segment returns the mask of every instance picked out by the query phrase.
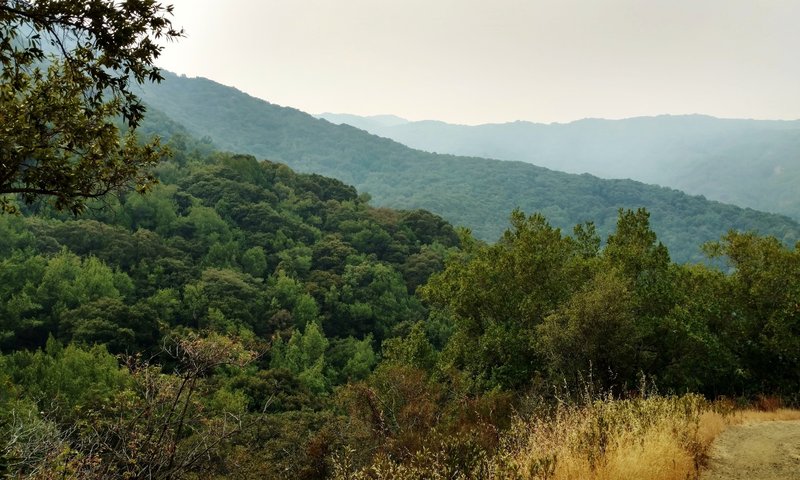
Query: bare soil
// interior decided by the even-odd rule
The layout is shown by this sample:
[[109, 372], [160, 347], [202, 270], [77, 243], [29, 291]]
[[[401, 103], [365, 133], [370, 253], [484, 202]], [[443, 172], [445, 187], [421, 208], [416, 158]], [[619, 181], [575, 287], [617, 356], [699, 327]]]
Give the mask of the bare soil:
[[708, 470], [700, 478], [704, 480], [800, 480], [800, 421], [770, 421], [729, 427], [717, 438], [712, 446]]

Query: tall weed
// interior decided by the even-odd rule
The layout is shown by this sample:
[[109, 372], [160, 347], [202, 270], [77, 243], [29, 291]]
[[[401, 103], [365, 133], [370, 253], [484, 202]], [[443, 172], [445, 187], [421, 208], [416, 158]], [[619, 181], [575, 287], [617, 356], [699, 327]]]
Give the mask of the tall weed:
[[609, 480], [637, 479], [648, 480], [678, 480], [697, 479], [706, 463], [712, 441], [729, 425], [759, 421], [800, 419], [800, 411], [783, 409], [768, 411], [761, 409], [739, 410], [729, 402], [710, 402], [698, 395], [666, 396], [656, 394], [625, 398], [616, 398], [609, 394], [593, 398], [588, 390], [581, 398], [552, 404], [544, 403], [529, 408], [528, 413], [516, 415], [509, 429], [502, 434], [499, 448], [492, 455], [482, 451], [471, 452], [474, 461], [454, 463], [450, 457], [454, 452], [444, 449], [423, 449], [405, 462], [395, 462], [385, 456], [377, 458], [370, 466], [359, 469], [350, 467], [343, 456], [335, 461], [335, 479], [428, 479]]

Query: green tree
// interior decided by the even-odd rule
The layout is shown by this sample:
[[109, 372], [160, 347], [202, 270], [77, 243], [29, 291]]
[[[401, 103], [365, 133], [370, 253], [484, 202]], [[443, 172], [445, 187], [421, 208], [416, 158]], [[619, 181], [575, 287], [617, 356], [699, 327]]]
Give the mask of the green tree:
[[235, 435], [239, 435], [249, 422], [240, 417], [246, 403], [244, 397], [216, 387], [210, 380], [214, 371], [226, 369], [234, 374], [254, 360], [256, 354], [230, 338], [213, 334], [203, 337], [190, 333], [185, 337], [165, 343], [163, 355], [168, 356], [174, 373], [167, 375], [160, 368], [134, 357], [126, 362], [130, 388], [117, 393], [99, 409], [92, 409], [76, 426], [81, 442], [74, 442], [73, 451], [48, 477], [121, 478], [157, 478], [161, 479], [184, 478], [191, 472], [210, 472], [217, 456]]
[[403, 278], [388, 264], [367, 262], [357, 265], [346, 265], [341, 289], [333, 288], [328, 292], [326, 303], [333, 306], [333, 311], [325, 325], [329, 334], [337, 336], [346, 336], [350, 335], [360, 338], [372, 333], [379, 342], [388, 337], [394, 327], [402, 322], [420, 320], [422, 313], [422, 308], [417, 298], [409, 295]]
[[642, 333], [638, 330], [633, 310], [632, 294], [626, 280], [613, 270], [600, 271], [581, 291], [575, 294], [554, 313], [548, 316], [542, 324], [537, 327], [537, 342], [554, 373], [572, 376], [579, 372], [586, 374], [590, 372], [606, 386], [615, 381], [634, 381], [638, 370], [636, 352]]
[[715, 257], [726, 257], [733, 269], [729, 279], [729, 298], [734, 307], [730, 318], [740, 330], [741, 337], [734, 347], [744, 364], [751, 388], [757, 390], [791, 390], [800, 382], [800, 243], [790, 250], [774, 237], [761, 237], [753, 233], [730, 232], [719, 242], [706, 246], [706, 251]]
[[126, 200], [121, 214], [126, 218], [128, 226], [134, 231], [140, 228], [144, 228], [162, 234], [169, 232], [177, 218], [177, 205], [173, 198], [178, 188], [172, 185], [155, 187], [147, 196], [129, 196]]
[[711, 397], [742, 394], [749, 373], [743, 367], [742, 359], [737, 353], [743, 345], [749, 344], [742, 336], [746, 319], [736, 313], [737, 307], [731, 297], [732, 279], [717, 269], [701, 265], [688, 265], [679, 267], [674, 278], [675, 288], [679, 295], [672, 309], [662, 322], [663, 326], [660, 332], [664, 339], [659, 354], [664, 366], [659, 371], [657, 381], [660, 388], [701, 392]]
[[273, 345], [270, 367], [274, 369], [285, 369], [296, 375], [300, 381], [315, 393], [321, 393], [327, 390], [328, 381], [325, 375], [326, 362], [325, 357], [325, 352], [328, 347], [329, 342], [318, 324], [311, 322], [305, 326], [305, 330], [302, 334], [299, 330], [295, 330], [287, 343], [283, 343], [282, 339], [278, 338]]
[[117, 359], [102, 346], [96, 346], [86, 349], [72, 345], [64, 347], [50, 336], [44, 350], [16, 352], [6, 358], [6, 371], [15, 384], [19, 385], [23, 394], [39, 403], [39, 407], [66, 421], [76, 421], [82, 409], [97, 407], [106, 402], [128, 382], [127, 374], [119, 367]]
[[444, 264], [445, 248], [439, 243], [431, 245], [424, 245], [419, 252], [408, 256], [403, 264], [400, 268], [406, 281], [406, 284], [410, 292], [416, 291], [417, 287], [425, 283], [431, 274], [442, 270]]
[[94, 257], [82, 259], [64, 248], [44, 265], [41, 257], [33, 257], [24, 263], [32, 270], [20, 278], [21, 282], [16, 284], [19, 290], [11, 294], [6, 307], [8, 318], [0, 322], [0, 331], [5, 330], [3, 323], [8, 322], [13, 324], [12, 329], [15, 340], [15, 348], [43, 345], [48, 335], [56, 333], [62, 313], [101, 298], [120, 299], [132, 292], [133, 285], [130, 279], [125, 273], [113, 270], [100, 260]]
[[16, 250], [11, 256], [0, 261], [0, 349], [5, 351], [37, 345], [42, 345], [39, 330], [45, 323], [41, 317], [42, 305], [38, 303], [37, 288], [47, 267], [48, 261], [41, 255], [32, 255]]
[[43, 305], [57, 311], [66, 308], [74, 308], [89, 301], [104, 297], [113, 298], [119, 298], [121, 294], [118, 288], [119, 282], [115, 282], [115, 273], [106, 264], [94, 257], [83, 259], [65, 249], [49, 260], [38, 289], [38, 295]]
[[272, 307], [290, 312], [295, 328], [303, 328], [307, 323], [319, 321], [319, 309], [317, 304], [313, 297], [305, 291], [304, 284], [287, 275], [283, 271], [279, 271], [275, 276], [271, 277], [270, 282], [272, 285], [269, 291], [273, 296], [272, 303]]
[[575, 241], [549, 225], [541, 214], [528, 217], [516, 210], [511, 217], [512, 226], [494, 246], [483, 246], [465, 235], [461, 240], [462, 252], [449, 258], [444, 272], [433, 275], [427, 284], [417, 290], [445, 317], [451, 316], [455, 327], [441, 358], [446, 370], [451, 367], [463, 372], [476, 389], [514, 388], [526, 385], [543, 366], [541, 356], [536, 347], [536, 327], [586, 281], [585, 262]]
[[200, 281], [186, 286], [184, 290], [184, 301], [192, 316], [200, 321], [200, 326], [206, 326], [207, 316], [213, 307], [215, 320], [220, 320], [219, 313], [237, 328], [241, 326], [245, 327], [260, 334], [264, 334], [268, 326], [259, 321], [265, 311], [265, 296], [260, 283], [248, 275], [234, 270], [209, 268], [202, 271]]
[[148, 347], [155, 346], [160, 336], [155, 312], [145, 304], [130, 306], [115, 298], [102, 298], [93, 301], [84, 303], [77, 308], [63, 313], [60, 319], [59, 331], [62, 338], [86, 345], [103, 344], [113, 353], [131, 353], [146, 351]]
[[616, 231], [609, 236], [603, 255], [611, 264], [618, 268], [625, 277], [630, 278], [638, 289], [657, 296], [659, 286], [659, 282], [670, 265], [670, 257], [667, 249], [661, 242], [657, 241], [656, 233], [651, 229], [649, 221], [650, 214], [645, 208], [640, 208], [635, 211], [619, 209]]
[[326, 270], [341, 274], [343, 273], [348, 257], [357, 253], [355, 249], [350, 245], [342, 241], [340, 237], [334, 235], [330, 235], [325, 237], [315, 244], [312, 249], [312, 268], [320, 270]]
[[404, 364], [428, 371], [432, 371], [437, 361], [437, 353], [428, 339], [425, 331], [424, 322], [417, 322], [412, 328], [408, 335], [404, 337], [397, 337], [388, 339], [382, 343], [383, 363], [389, 363]]
[[256, 278], [263, 278], [267, 267], [267, 258], [264, 250], [261, 246], [256, 246], [245, 251], [242, 256], [240, 261], [245, 272]]
[[333, 384], [342, 384], [352, 381], [362, 380], [370, 374], [377, 363], [378, 358], [373, 348], [373, 337], [369, 335], [362, 340], [358, 340], [353, 337], [341, 338], [332, 338], [326, 354], [326, 360], [328, 364], [328, 370], [326, 374]]
[[616, 231], [609, 236], [602, 257], [602, 269], [614, 269], [625, 279], [629, 281], [632, 294], [633, 314], [636, 319], [640, 342], [637, 348], [637, 357], [636, 364], [648, 371], [661, 371], [667, 366], [666, 359], [658, 353], [669, 347], [665, 343], [668, 325], [664, 321], [676, 303], [678, 294], [676, 276], [677, 268], [671, 263], [668, 250], [658, 239], [649, 222], [650, 214], [646, 209], [640, 208], [635, 211], [619, 209]]
[[[0, 3], [0, 128], [0, 194], [18, 194], [27, 203], [44, 196], [53, 198], [55, 207], [78, 213], [84, 209], [87, 199], [101, 197], [112, 191], [133, 186], [144, 192], [155, 180], [149, 169], [166, 155], [157, 140], [141, 145], [131, 131], [123, 140], [114, 119], [120, 116], [130, 129], [136, 129], [145, 111], [131, 86], [132, 82], [158, 81], [163, 78], [154, 63], [161, 51], [158, 39], [175, 39], [183, 34], [171, 25], [172, 8], [153, 0], [119, 2], [108, 0], [61, 1], [57, 0], [24, 1], [14, 0]], [[7, 211], [15, 208], [8, 197], [0, 195], [0, 208]], [[51, 54], [44, 51], [47, 44], [52, 45]]]

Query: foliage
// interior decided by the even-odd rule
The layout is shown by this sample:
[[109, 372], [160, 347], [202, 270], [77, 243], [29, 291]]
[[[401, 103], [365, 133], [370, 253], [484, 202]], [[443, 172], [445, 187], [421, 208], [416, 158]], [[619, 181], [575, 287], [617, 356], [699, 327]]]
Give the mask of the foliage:
[[[242, 366], [252, 361], [255, 354], [229, 338], [212, 335], [204, 337], [191, 334], [172, 343], [164, 351], [177, 363], [174, 375], [166, 375], [138, 357], [129, 357], [124, 370], [101, 346], [86, 350], [71, 346], [64, 348], [51, 340], [46, 351], [33, 354], [17, 353], [6, 359], [12, 379], [24, 387], [23, 393], [30, 398], [39, 398], [42, 418], [33, 419], [34, 425], [53, 429], [54, 443], [42, 438], [29, 438], [24, 441], [40, 443], [23, 448], [51, 450], [59, 447], [60, 451], [12, 458], [18, 473], [37, 473], [44, 478], [58, 473], [75, 478], [172, 478], [183, 475], [207, 459], [209, 452], [241, 430], [243, 425], [237, 409], [231, 410], [231, 402], [216, 408], [208, 402], [207, 376], [222, 366]], [[3, 412], [16, 417], [24, 412], [13, 406]], [[54, 462], [53, 453], [58, 455], [60, 462]]]
[[733, 270], [726, 286], [730, 289], [728, 294], [733, 300], [732, 309], [729, 313], [741, 335], [752, 340], [748, 342], [737, 342], [731, 346], [747, 367], [742, 373], [746, 378], [760, 382], [763, 388], [793, 385], [797, 383], [800, 364], [800, 274], [800, 243], [792, 250], [784, 248], [776, 239], [759, 237], [751, 233], [730, 232], [721, 241], [707, 246], [710, 254], [727, 258]]
[[[509, 230], [490, 246], [428, 212], [374, 208], [351, 187], [326, 177], [294, 173], [287, 166], [242, 155], [207, 152], [210, 144], [175, 133], [176, 158], [162, 164], [162, 184], [148, 196], [124, 195], [78, 220], [44, 205], [23, 206], [23, 215], [0, 217], [0, 475], [32, 476], [194, 478], [460, 477], [544, 477], [569, 464], [598, 472], [617, 464], [622, 451], [643, 452], [653, 445], [665, 448], [649, 460], [699, 461], [702, 451], [692, 430], [703, 402], [697, 396], [653, 397], [640, 380], [642, 372], [666, 392], [794, 399], [800, 380], [797, 311], [800, 288], [799, 248], [789, 249], [778, 239], [733, 231], [705, 249], [712, 257], [708, 264], [677, 265], [655, 233], [648, 210], [618, 210], [616, 226], [603, 241], [593, 223], [578, 224], [568, 236], [539, 214], [511, 213]], [[583, 384], [589, 401], [570, 403], [569, 388]]]
[[728, 258], [732, 269], [725, 273], [710, 267], [671, 264], [667, 251], [650, 227], [646, 210], [619, 211], [618, 227], [599, 251], [596, 240], [586, 239], [587, 228], [577, 228], [575, 238], [564, 237], [538, 214], [527, 217], [516, 211], [512, 216], [513, 229], [506, 232], [501, 241], [489, 247], [464, 239], [465, 250], [450, 257], [443, 272], [435, 274], [420, 291], [440, 317], [451, 318], [454, 330], [441, 356], [439, 369], [461, 372], [460, 383], [473, 391], [529, 387], [564, 379], [591, 378], [605, 388], [633, 389], [640, 371], [656, 379], [662, 387], [679, 391], [691, 390], [714, 395], [764, 391], [790, 392], [797, 383], [797, 327], [798, 275], [797, 248], [790, 250], [773, 238], [733, 232], [705, 248], [711, 255]]
[[[368, 379], [379, 361], [377, 331], [386, 338], [404, 332], [402, 324], [423, 318], [426, 312], [408, 287], [411, 278], [403, 276], [409, 257], [426, 250], [443, 259], [452, 227], [428, 212], [377, 211], [341, 182], [316, 175], [298, 175], [283, 166], [245, 156], [203, 154], [184, 138], [186, 148], [164, 165], [184, 164], [148, 196], [126, 195], [102, 209], [90, 208], [80, 221], [39, 205], [24, 207], [22, 216], [0, 216], [3, 250], [0, 254], [0, 340], [4, 355], [0, 355], [0, 414], [6, 427], [20, 431], [19, 441], [3, 450], [2, 473], [88, 477], [124, 475], [181, 478], [192, 472], [212, 472], [248, 468], [277, 477], [289, 470], [314, 477], [327, 471], [327, 459], [345, 440], [340, 438], [345, 419], [331, 406], [340, 384]], [[257, 359], [229, 338], [237, 338], [267, 353]], [[348, 325], [342, 314], [365, 312], [358, 325]], [[261, 454], [242, 460], [242, 449], [262, 445]], [[424, 282], [435, 267], [414, 271], [414, 282]], [[296, 459], [281, 458], [276, 449], [296, 451]]]
[[517, 416], [508, 431], [504, 432], [498, 452], [491, 454], [481, 450], [473, 452], [470, 464], [457, 469], [453, 463], [459, 452], [451, 447], [422, 449], [403, 463], [389, 457], [382, 457], [367, 468], [355, 469], [346, 451], [336, 459], [335, 478], [366, 479], [475, 478], [512, 479], [639, 478], [671, 480], [696, 476], [710, 446], [710, 439], [703, 438], [699, 429], [704, 415], [712, 412], [712, 407], [700, 397], [691, 394], [680, 397], [651, 396], [617, 400], [611, 396], [585, 399], [578, 403], [562, 403], [551, 409], [544, 406], [535, 407], [532, 413]]
[[617, 120], [585, 119], [567, 123], [538, 124], [521, 121], [511, 123], [470, 126], [427, 121], [385, 124], [368, 118], [349, 115], [323, 114], [318, 116], [334, 123], [344, 123], [419, 150], [465, 156], [482, 156], [504, 160], [527, 162], [554, 170], [576, 173], [588, 173], [603, 178], [628, 178], [650, 184], [663, 185], [696, 195], [703, 195], [709, 199], [800, 218], [800, 200], [792, 188], [800, 179], [800, 165], [792, 160], [794, 152], [800, 149], [799, 122], [716, 118], [700, 115], [665, 115]]
[[327, 381], [325, 377], [325, 353], [329, 344], [320, 328], [316, 323], [310, 322], [305, 327], [305, 332], [294, 331], [288, 342], [284, 344], [280, 336], [273, 344], [271, 357], [270, 368], [286, 370], [297, 376], [300, 381], [311, 391], [318, 394], [327, 391]]
[[578, 253], [574, 242], [549, 225], [543, 216], [536, 214], [528, 217], [516, 210], [512, 216], [513, 229], [506, 232], [500, 242], [491, 246], [478, 245], [449, 261], [444, 272], [435, 275], [421, 291], [423, 297], [452, 314], [455, 321], [455, 330], [444, 352], [444, 360], [451, 366], [467, 372], [478, 389], [490, 389], [496, 386], [503, 388], [516, 388], [528, 382], [537, 370], [541, 370], [542, 362], [535, 345], [536, 327], [584, 281], [581, 270], [583, 259]]
[[[106, 0], [67, 2], [49, 0], [32, 2], [16, 0], [4, 2], [0, 9], [0, 131], [0, 194], [19, 194], [27, 204], [41, 197], [52, 197], [56, 209], [67, 209], [76, 214], [84, 210], [86, 201], [131, 186], [143, 193], [155, 180], [150, 169], [166, 155], [157, 140], [141, 145], [131, 131], [121, 140], [115, 117], [121, 117], [133, 130], [141, 122], [144, 109], [130, 84], [162, 80], [160, 70], [153, 64], [163, 47], [156, 42], [181, 36], [181, 32], [174, 29], [169, 18], [173, 9], [151, 0], [118, 3]], [[12, 198], [3, 196], [0, 201], [1, 210], [16, 211]]]
[[[371, 195], [375, 204], [404, 209], [423, 208], [440, 215], [453, 224], [467, 226], [483, 241], [496, 241], [509, 226], [506, 215], [515, 208], [543, 214], [552, 225], [566, 231], [576, 224], [593, 220], [599, 235], [605, 238], [613, 231], [618, 209], [646, 208], [651, 214], [652, 227], [678, 262], [706, 260], [699, 248], [704, 242], [717, 240], [730, 229], [758, 231], [761, 235], [771, 235], [790, 246], [800, 239], [800, 227], [793, 219], [709, 201], [700, 196], [690, 196], [675, 190], [628, 180], [607, 180], [588, 175], [567, 174], [521, 162], [510, 162], [423, 152], [345, 125], [334, 125], [294, 109], [271, 104], [203, 78], [191, 78], [165, 73], [166, 80], [159, 85], [145, 86], [143, 97], [151, 108], [160, 110], [198, 136], [208, 135], [221, 148], [282, 162], [300, 171], [312, 172], [337, 178]], [[733, 149], [719, 160], [728, 161], [734, 154], [738, 159], [736, 169], [727, 164], [697, 176], [705, 186], [708, 176], [732, 175], [753, 163], [752, 158], [773, 155], [763, 150], [762, 141], [754, 141], [745, 156]], [[786, 176], [782, 203], [795, 202], [793, 183]], [[789, 153], [794, 151], [797, 135], [786, 133]], [[754, 186], [746, 184], [737, 189], [747, 195]], [[773, 173], [762, 169], [755, 178]], [[688, 162], [696, 157], [689, 155], [679, 159]], [[569, 145], [584, 146], [583, 142], [573, 142]], [[790, 166], [782, 163], [788, 174]], [[628, 174], [614, 176], [627, 179]]]

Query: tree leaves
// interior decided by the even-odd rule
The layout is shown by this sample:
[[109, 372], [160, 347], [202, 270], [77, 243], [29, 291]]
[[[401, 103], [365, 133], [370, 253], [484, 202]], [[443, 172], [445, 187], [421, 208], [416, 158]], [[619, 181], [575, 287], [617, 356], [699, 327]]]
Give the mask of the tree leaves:
[[[144, 108], [131, 89], [131, 82], [161, 80], [160, 70], [152, 64], [162, 48], [155, 43], [156, 37], [177, 38], [183, 33], [173, 29], [168, 16], [172, 9], [151, 0], [120, 2], [97, 0], [74, 2], [46, 0], [34, 2], [12, 1], [0, 5], [0, 157], [0, 194], [17, 194], [26, 204], [43, 197], [52, 198], [55, 208], [78, 214], [85, 209], [86, 200], [128, 188], [145, 193], [156, 180], [149, 170], [168, 154], [155, 139], [142, 145], [132, 133], [143, 117]], [[17, 211], [13, 201], [4, 195], [0, 200], [0, 208], [7, 212]], [[122, 137], [116, 122], [120, 117], [131, 130]]]

